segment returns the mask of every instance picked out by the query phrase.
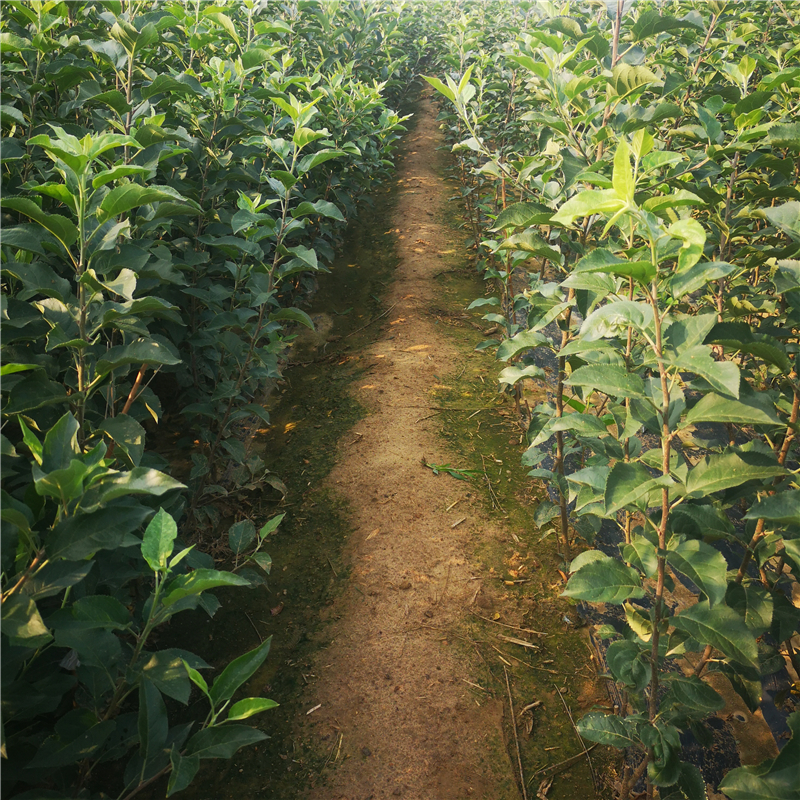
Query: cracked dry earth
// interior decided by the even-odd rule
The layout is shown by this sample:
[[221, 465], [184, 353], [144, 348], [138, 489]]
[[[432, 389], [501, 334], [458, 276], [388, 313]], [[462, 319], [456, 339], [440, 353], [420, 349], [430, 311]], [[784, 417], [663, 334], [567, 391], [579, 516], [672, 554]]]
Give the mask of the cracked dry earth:
[[362, 356], [374, 360], [375, 368], [352, 388], [369, 412], [354, 428], [355, 438], [346, 436], [329, 483], [348, 500], [354, 533], [345, 556], [352, 568], [350, 584], [334, 606], [330, 646], [320, 652], [314, 672], [318, 678], [308, 698], [321, 706], [308, 720], [308, 731], [321, 750], [332, 754], [324, 780], [309, 793], [311, 800], [361, 800], [400, 796], [417, 800], [506, 797], [513, 784], [512, 769], [502, 742], [502, 702], [480, 695], [470, 684], [468, 644], [453, 635], [479, 589], [469, 563], [470, 542], [478, 537], [499, 535], [469, 494], [470, 485], [422, 467], [422, 457], [435, 464], [453, 460], [437, 434], [429, 392], [453, 373], [464, 356], [436, 329], [429, 309], [439, 293], [433, 276], [444, 267], [438, 255], [457, 247], [454, 230], [440, 223], [449, 189], [437, 173], [443, 139], [428, 95], [418, 104], [418, 122], [406, 142], [399, 183], [401, 195], [392, 219], [400, 262], [386, 304], [391, 309], [382, 330]]

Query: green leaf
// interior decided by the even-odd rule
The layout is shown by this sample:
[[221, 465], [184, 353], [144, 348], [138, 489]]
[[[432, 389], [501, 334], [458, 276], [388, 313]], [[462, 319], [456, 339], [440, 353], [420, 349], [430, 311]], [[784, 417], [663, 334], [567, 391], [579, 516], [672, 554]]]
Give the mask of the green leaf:
[[121, 472], [110, 470], [99, 480], [92, 484], [81, 501], [81, 507], [85, 512], [94, 511], [97, 507], [107, 504], [115, 499], [135, 494], [144, 494], [154, 496], [160, 496], [169, 491], [186, 488], [185, 486], [164, 473], [154, 469], [137, 467], [129, 471]]
[[125, 177], [129, 177], [134, 175], [145, 176], [149, 175], [150, 169], [146, 167], [128, 164], [120, 164], [102, 171], [95, 175], [92, 181], [92, 186], [96, 189], [112, 181]]
[[667, 15], [663, 15], [656, 10], [652, 9], [642, 12], [631, 27], [632, 41], [639, 42], [663, 32], [669, 32], [685, 28], [698, 29], [694, 23], [686, 19], [680, 19]]
[[764, 761], [760, 765], [735, 768], [728, 773], [719, 784], [719, 788], [732, 800], [797, 800], [800, 783], [800, 712], [795, 711], [786, 720], [792, 735], [790, 740], [784, 746], [777, 758]]
[[543, 369], [535, 365], [530, 365], [523, 367], [511, 366], [503, 369], [498, 376], [498, 383], [508, 385], [514, 385], [519, 381], [525, 378], [538, 379], [544, 379], [546, 376]]
[[187, 744], [186, 751], [187, 756], [197, 756], [202, 759], [213, 758], [220, 758], [229, 759], [242, 747], [253, 744], [268, 738], [266, 734], [254, 728], [243, 725], [227, 725], [210, 727], [200, 731], [191, 738]]
[[[596, 248], [578, 261], [574, 269], [574, 273], [603, 273], [617, 275], [624, 277], [632, 277], [640, 282], [647, 283], [656, 275], [656, 268], [648, 261], [631, 261], [620, 258], [611, 251], [604, 248]], [[649, 316], [652, 318], [652, 311]], [[643, 303], [639, 305], [647, 305]]]
[[249, 520], [242, 520], [231, 526], [228, 531], [228, 540], [229, 546], [234, 553], [238, 555], [244, 552], [256, 538], [256, 533], [253, 523]]
[[166, 706], [158, 688], [146, 678], [142, 678], [139, 687], [138, 731], [139, 735], [140, 753], [143, 761], [142, 768], [142, 777], [144, 777], [148, 764], [160, 755], [166, 741], [169, 727]]
[[111, 190], [103, 199], [96, 211], [97, 218], [101, 224], [128, 211], [141, 206], [165, 200], [189, 204], [199, 209], [198, 205], [194, 201], [190, 201], [175, 190], [167, 186], [142, 186], [138, 184], [129, 183], [120, 185]]
[[641, 694], [650, 682], [652, 671], [647, 656], [636, 643], [626, 640], [611, 642], [606, 653], [606, 657], [609, 668], [614, 677], [629, 687]]
[[325, 149], [306, 156], [298, 163], [297, 168], [299, 174], [306, 174], [318, 166], [332, 159], [347, 155], [346, 151]]
[[236, 690], [251, 677], [256, 670], [261, 666], [268, 655], [271, 643], [271, 636], [262, 643], [262, 644], [232, 661], [223, 671], [215, 681], [210, 691], [210, 698], [215, 707], [231, 699]]
[[181, 755], [177, 748], [173, 747], [170, 754], [171, 771], [167, 788], [166, 797], [170, 797], [178, 792], [182, 791], [188, 787], [194, 778], [199, 768], [200, 762], [200, 755], [196, 754], [188, 756]]
[[764, 214], [772, 225], [777, 227], [785, 233], [795, 242], [800, 242], [800, 201], [793, 200], [779, 206], [764, 209]]
[[43, 445], [41, 467], [46, 474], [56, 470], [68, 469], [73, 459], [80, 457], [81, 453], [78, 441], [79, 424], [71, 412], [66, 412], [46, 434]]
[[455, 93], [439, 79], [435, 77], [422, 76], [424, 80], [428, 82], [434, 89], [443, 95], [452, 102], [455, 102]]
[[747, 627], [742, 617], [726, 605], [720, 604], [711, 607], [707, 601], [702, 601], [674, 615], [670, 620], [675, 627], [688, 633], [701, 644], [711, 645], [733, 660], [741, 664], [758, 668], [758, 655], [755, 638]]
[[658, 567], [658, 558], [656, 546], [646, 538], [640, 535], [632, 535], [630, 543], [622, 546], [622, 556], [624, 560], [642, 571], [646, 577], [652, 577], [656, 574]]
[[[779, 123], [774, 125], [769, 129], [766, 140], [769, 145], [777, 149], [785, 149], [800, 150], [800, 123], [794, 122], [790, 123]], [[796, 68], [794, 68], [795, 73], [794, 78], [796, 80], [798, 73]], [[770, 90], [773, 86], [767, 86]]]
[[667, 560], [671, 567], [691, 580], [706, 596], [711, 607], [724, 600], [727, 587], [727, 563], [723, 555], [711, 545], [699, 540], [674, 537], [668, 544]]
[[644, 596], [644, 591], [641, 586], [641, 578], [635, 570], [615, 559], [604, 556], [581, 566], [570, 578], [563, 595], [581, 600], [619, 604], [630, 598], [639, 598]]
[[141, 668], [143, 675], [159, 689], [161, 693], [170, 697], [187, 706], [190, 698], [191, 682], [184, 665], [193, 670], [210, 668], [203, 659], [187, 651], [175, 648], [170, 648], [150, 654], [145, 652]]
[[682, 762], [680, 766], [681, 772], [677, 783], [670, 787], [662, 788], [659, 793], [662, 800], [707, 800], [706, 785], [701, 772], [695, 765]]
[[633, 203], [635, 187], [632, 168], [630, 160], [630, 147], [624, 139], [620, 139], [615, 153], [612, 177], [612, 182], [613, 188], [619, 199], [629, 204]]
[[98, 550], [105, 549], [113, 550], [119, 547], [127, 535], [137, 530], [152, 511], [148, 508], [132, 500], [128, 500], [115, 503], [94, 513], [77, 513], [59, 522], [46, 540], [46, 551], [49, 559], [61, 558], [75, 561], [92, 557]]
[[785, 474], [786, 470], [778, 464], [774, 458], [758, 452], [743, 452], [729, 449], [721, 454], [714, 454], [707, 456], [689, 471], [686, 485], [688, 496], [698, 498], [739, 485], [750, 480], [761, 480], [775, 477]]
[[233, 573], [208, 569], [197, 569], [187, 575], [182, 575], [173, 579], [166, 585], [162, 602], [165, 607], [169, 607], [183, 598], [199, 594], [209, 589], [224, 586], [249, 586], [249, 580]]
[[0, 200], [0, 206], [5, 209], [15, 211], [29, 217], [58, 239], [67, 251], [78, 239], [79, 234], [77, 226], [70, 220], [60, 215], [46, 213], [32, 200], [22, 197], [5, 197]]
[[167, 346], [162, 343], [152, 339], [141, 338], [127, 345], [118, 345], [107, 350], [104, 357], [98, 360], [95, 367], [97, 376], [105, 375], [109, 372], [122, 366], [133, 364], [164, 365], [173, 365], [181, 363], [181, 359], [176, 356]]
[[740, 391], [740, 372], [737, 365], [729, 361], [716, 361], [713, 356], [711, 348], [706, 345], [699, 345], [692, 347], [679, 349], [677, 355], [668, 358], [668, 365], [682, 370], [686, 370], [698, 375], [708, 382], [714, 390], [722, 394], [738, 398]]
[[260, 539], [262, 540], [267, 536], [276, 530], [284, 518], [286, 514], [282, 513], [274, 517], [262, 526], [258, 534]]
[[271, 312], [269, 317], [271, 321], [290, 321], [298, 323], [312, 330], [315, 330], [314, 322], [308, 314], [302, 310], [297, 308], [283, 308], [277, 311]]
[[646, 499], [651, 491], [665, 484], [669, 479], [662, 476], [654, 477], [639, 462], [626, 462], [620, 461], [615, 464], [608, 477], [605, 490], [605, 513], [609, 518], [627, 506], [635, 506], [641, 501]]
[[145, 435], [145, 430], [136, 420], [126, 414], [118, 414], [117, 416], [108, 418], [101, 423], [97, 430], [106, 433], [125, 454], [129, 457], [131, 464], [135, 467], [139, 465], [144, 453]]
[[589, 390], [596, 390], [608, 395], [616, 397], [644, 397], [645, 393], [644, 383], [639, 376], [628, 372], [624, 368], [614, 365], [590, 365], [577, 368], [564, 383], [571, 386], [579, 386]]
[[742, 395], [736, 400], [713, 393], [709, 393], [693, 406], [686, 416], [683, 425], [687, 426], [703, 422], [732, 423], [746, 425], [776, 425], [781, 423], [774, 409], [774, 405], [768, 398], [761, 394]]
[[647, 67], [630, 65], [621, 61], [612, 69], [612, 76], [609, 82], [618, 96], [624, 97], [649, 84], [659, 82], [658, 77], [650, 70]]
[[800, 490], [788, 490], [764, 498], [754, 504], [745, 515], [745, 519], [763, 519], [768, 522], [800, 525]]
[[521, 331], [511, 338], [503, 341], [498, 348], [496, 355], [496, 359], [502, 361], [507, 361], [514, 356], [523, 350], [532, 349], [543, 345], [550, 347], [552, 346], [548, 337], [536, 331]]
[[15, 594], [2, 602], [2, 633], [10, 638], [13, 644], [17, 644], [24, 647], [37, 648], [48, 643], [52, 637], [39, 612], [35, 601], [30, 596]]
[[577, 724], [578, 731], [583, 738], [620, 749], [639, 746], [639, 739], [631, 722], [614, 715], [592, 712], [583, 717]]
[[230, 709], [228, 713], [227, 721], [236, 721], [245, 719], [267, 710], [277, 707], [279, 704], [273, 700], [265, 698], [246, 698], [234, 704]]
[[[26, 768], [33, 770], [48, 770], [77, 763], [94, 755], [114, 731], [117, 724], [111, 720], [98, 722], [93, 714], [82, 709], [74, 709], [59, 720], [56, 724], [56, 733], [46, 739]], [[75, 724], [76, 719], [80, 719], [79, 723]]]
[[683, 298], [686, 294], [691, 294], [702, 288], [708, 283], [728, 276], [738, 268], [734, 265], [726, 262], [700, 262], [674, 275], [669, 282], [669, 291], [676, 300]]
[[171, 515], [161, 508], [149, 523], [145, 531], [141, 547], [142, 554], [153, 572], [166, 572], [168, 559], [174, 549], [174, 542], [177, 535], [177, 525]]
[[760, 636], [770, 628], [773, 614], [773, 598], [764, 587], [756, 583], [740, 583], [732, 582], [728, 585], [725, 600], [726, 604], [737, 612], [742, 618], [753, 636]]
[[626, 335], [629, 325], [639, 331], [649, 332], [653, 325], [653, 312], [649, 304], [642, 302], [635, 302], [628, 300], [620, 300], [603, 305], [590, 314], [583, 322], [580, 334], [582, 339], [589, 341]]
[[490, 230], [504, 230], [512, 228], [526, 228], [531, 225], [546, 224], [555, 212], [550, 208], [542, 204], [534, 202], [520, 202], [508, 205], [494, 220], [494, 224]]
[[574, 219], [588, 217], [597, 214], [615, 214], [624, 208], [625, 204], [617, 195], [615, 189], [607, 190], [585, 190], [580, 192], [561, 206], [558, 211], [551, 219], [551, 223], [567, 226], [573, 225]]

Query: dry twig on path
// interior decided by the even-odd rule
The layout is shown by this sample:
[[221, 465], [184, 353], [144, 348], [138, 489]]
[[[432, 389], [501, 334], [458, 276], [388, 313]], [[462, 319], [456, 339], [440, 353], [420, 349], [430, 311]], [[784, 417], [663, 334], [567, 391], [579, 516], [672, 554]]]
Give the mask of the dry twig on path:
[[365, 325], [349, 333], [342, 337], [342, 339], [346, 339], [355, 334], [364, 330], [378, 320], [384, 317], [389, 314], [392, 310], [399, 303], [395, 303], [383, 312], [371, 320]]
[[565, 701], [560, 689], [554, 684], [553, 684], [565, 709], [574, 731], [583, 749], [583, 753], [587, 759], [595, 789], [597, 789], [598, 783], [592, 761], [585, 743], [580, 734], [574, 721], [573, 717], [569, 708]]
[[523, 796], [523, 800], [527, 800], [527, 787], [524, 777], [519, 740], [517, 730], [516, 719], [507, 668], [504, 665], [504, 672], [510, 709], [511, 721], [515, 742], [520, 779], [520, 784]]

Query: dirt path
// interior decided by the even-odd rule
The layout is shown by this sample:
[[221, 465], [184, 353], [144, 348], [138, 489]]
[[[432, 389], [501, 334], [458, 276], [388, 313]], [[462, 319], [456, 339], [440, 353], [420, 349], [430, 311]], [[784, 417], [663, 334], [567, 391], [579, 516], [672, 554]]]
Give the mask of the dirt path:
[[463, 650], [451, 633], [477, 593], [468, 558], [468, 543], [477, 532], [492, 536], [491, 525], [471, 502], [470, 485], [422, 467], [422, 457], [435, 464], [452, 461], [435, 432], [430, 393], [444, 376], [456, 370], [459, 357], [427, 311], [438, 295], [434, 276], [444, 266], [437, 254], [455, 247], [453, 230], [439, 222], [449, 190], [437, 173], [441, 137], [432, 103], [427, 96], [418, 106], [418, 120], [401, 167], [400, 185], [404, 188], [393, 218], [400, 261], [386, 304], [391, 308], [386, 324], [362, 356], [374, 359], [374, 369], [353, 388], [370, 411], [341, 446], [339, 461], [328, 482], [349, 501], [356, 532], [346, 554], [352, 566], [351, 584], [333, 608], [332, 645], [319, 654], [314, 690], [319, 708], [309, 720], [312, 732], [335, 757], [326, 782], [311, 793], [313, 800], [357, 800], [397, 796], [428, 800], [473, 797], [502, 798], [514, 791], [511, 767], [502, 744], [502, 703], [498, 700], [476, 698]]

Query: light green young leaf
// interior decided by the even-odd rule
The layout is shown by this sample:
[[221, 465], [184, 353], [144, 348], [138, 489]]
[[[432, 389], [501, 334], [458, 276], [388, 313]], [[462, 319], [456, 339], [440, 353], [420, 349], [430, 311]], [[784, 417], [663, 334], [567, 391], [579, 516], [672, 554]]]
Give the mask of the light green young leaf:
[[141, 547], [142, 554], [153, 572], [164, 572], [167, 568], [168, 559], [174, 549], [174, 542], [177, 535], [177, 525], [171, 515], [161, 507], [146, 528]]

